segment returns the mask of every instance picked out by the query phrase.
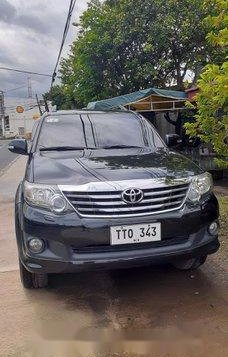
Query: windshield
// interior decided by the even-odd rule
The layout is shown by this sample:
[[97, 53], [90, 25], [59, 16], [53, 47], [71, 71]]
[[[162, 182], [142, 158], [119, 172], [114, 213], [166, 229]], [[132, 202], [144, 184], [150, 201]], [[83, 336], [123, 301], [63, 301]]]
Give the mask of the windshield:
[[114, 148], [143, 147], [164, 147], [163, 143], [151, 125], [144, 119], [134, 114], [121, 112], [122, 113], [94, 113], [87, 115], [86, 113], [81, 115], [77, 114], [59, 115], [54, 115], [46, 117], [42, 125], [38, 141], [38, 148], [42, 150], [48, 149], [53, 150], [60, 148], [67, 150], [90, 148], [94, 149], [99, 148], [109, 149]]
[[79, 115], [72, 115], [54, 116], [55, 115], [46, 117], [43, 123], [40, 134], [39, 138], [38, 143], [39, 148], [52, 147], [75, 146], [86, 147], [85, 137], [83, 129], [83, 124], [81, 119]]
[[94, 114], [89, 116], [91, 121], [95, 136], [95, 140], [98, 145], [102, 147], [124, 145], [135, 146], [142, 147], [147, 146], [145, 135], [143, 135], [143, 129], [142, 124], [138, 117], [134, 115], [121, 113], [113, 113], [108, 119], [105, 115], [99, 114]]

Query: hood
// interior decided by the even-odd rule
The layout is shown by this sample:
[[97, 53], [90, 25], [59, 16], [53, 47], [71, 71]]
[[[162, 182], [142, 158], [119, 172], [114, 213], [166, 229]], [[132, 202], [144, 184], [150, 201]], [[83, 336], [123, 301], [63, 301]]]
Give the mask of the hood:
[[98, 181], [114, 181], [159, 178], [168, 178], [173, 179], [184, 178], [202, 173], [202, 170], [190, 160], [181, 154], [164, 149], [154, 150], [150, 148], [142, 149], [134, 149], [94, 150], [90, 150], [67, 152], [49, 152], [35, 153], [31, 161], [27, 171], [27, 179], [37, 183], [67, 185], [80, 185]]

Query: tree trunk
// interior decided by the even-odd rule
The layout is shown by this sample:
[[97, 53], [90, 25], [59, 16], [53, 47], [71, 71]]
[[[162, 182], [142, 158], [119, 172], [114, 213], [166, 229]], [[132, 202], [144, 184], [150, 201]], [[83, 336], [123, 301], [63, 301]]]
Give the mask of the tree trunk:
[[176, 70], [177, 74], [177, 89], [180, 90], [184, 90], [183, 77], [181, 73], [181, 69], [179, 65], [178, 66]]

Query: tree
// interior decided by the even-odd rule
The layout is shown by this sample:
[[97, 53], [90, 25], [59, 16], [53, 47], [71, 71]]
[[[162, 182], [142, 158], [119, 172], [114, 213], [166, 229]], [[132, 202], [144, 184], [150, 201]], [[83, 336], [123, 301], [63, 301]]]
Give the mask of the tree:
[[44, 94], [44, 98], [47, 100], [51, 100], [52, 101], [52, 105], [56, 105], [57, 109], [58, 110], [63, 109], [61, 110], [68, 109], [72, 109], [76, 107], [77, 105], [74, 97], [73, 96], [67, 89], [64, 85], [55, 85], [50, 91]]
[[215, 14], [206, 18], [205, 20], [211, 28], [211, 30], [207, 36], [208, 41], [221, 49], [220, 53], [223, 54], [223, 62], [220, 64], [208, 64], [204, 69], [198, 82], [199, 89], [200, 91], [196, 99], [198, 111], [195, 122], [186, 124], [187, 133], [192, 136], [197, 136], [205, 142], [211, 144], [217, 156], [216, 160], [219, 165], [224, 167], [228, 167], [228, 63], [226, 60], [226, 54], [228, 39], [228, 31], [227, 27], [228, 23], [228, 19], [227, 15], [228, 5], [226, 1], [220, 0], [215, 0], [214, 2]]
[[66, 88], [66, 92], [75, 98], [82, 105], [86, 105], [89, 101], [102, 99], [153, 86], [161, 87], [174, 86], [178, 89], [183, 89], [186, 73], [193, 73], [193, 83], [197, 78], [200, 71], [208, 61], [213, 59], [215, 55], [212, 45], [206, 41], [207, 25], [201, 21], [214, 10], [211, 3], [206, 8], [202, 0], [107, 0], [103, 2], [96, 0], [91, 0], [88, 8], [81, 17], [78, 26], [78, 36], [72, 45], [69, 56], [61, 62], [61, 79]]

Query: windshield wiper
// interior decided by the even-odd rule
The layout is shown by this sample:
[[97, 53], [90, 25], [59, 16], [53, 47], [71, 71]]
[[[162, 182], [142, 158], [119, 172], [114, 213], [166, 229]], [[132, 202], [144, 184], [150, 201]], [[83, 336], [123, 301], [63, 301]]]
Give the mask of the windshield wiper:
[[109, 149], [113, 149], [130, 148], [143, 148], [139, 146], [123, 145], [109, 145], [111, 146], [97, 147], [83, 147], [65, 146], [60, 146], [46, 147], [42, 147], [38, 150], [43, 151], [64, 151], [89, 150]]
[[43, 151], [67, 151], [80, 150], [84, 150], [87, 148], [85, 147], [81, 147], [65, 146], [54, 146], [52, 147], [43, 147], [38, 150]]
[[111, 145], [109, 146], [105, 146], [101, 148], [104, 149], [114, 149], [129, 148], [143, 148], [139, 146], [127, 145]]

